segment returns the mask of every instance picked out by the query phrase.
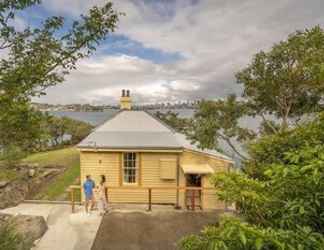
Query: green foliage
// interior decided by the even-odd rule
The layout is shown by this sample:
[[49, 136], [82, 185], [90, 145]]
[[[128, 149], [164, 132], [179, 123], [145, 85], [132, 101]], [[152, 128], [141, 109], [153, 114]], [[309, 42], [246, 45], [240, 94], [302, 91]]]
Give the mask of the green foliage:
[[165, 113], [158, 111], [155, 114], [156, 118], [157, 117], [166, 124], [171, 127], [178, 132], [186, 134], [188, 130], [188, 128], [190, 124], [190, 120], [186, 118], [180, 118], [178, 113], [173, 112], [169, 110], [169, 111]]
[[278, 229], [277, 230], [270, 228], [263, 228], [256, 226], [254, 226], [240, 220], [233, 218], [225, 218], [220, 221], [219, 225], [206, 227], [200, 235], [192, 235], [185, 238], [179, 243], [180, 248], [184, 250], [207, 250], [211, 249], [216, 250], [278, 250], [317, 250], [324, 249], [324, 239], [322, 235], [311, 231], [307, 228], [299, 228], [295, 231]]
[[317, 25], [316, 27], [302, 31], [298, 31], [290, 35], [287, 40], [274, 45], [269, 52], [262, 51], [255, 55], [250, 65], [236, 75], [238, 83], [243, 84], [244, 89], [242, 97], [246, 100], [251, 110], [251, 114], [260, 116], [273, 115], [281, 121], [280, 129], [286, 129], [289, 125], [289, 118], [300, 119], [303, 115], [315, 112], [321, 109], [320, 101], [323, 95], [324, 63], [324, 30]]
[[16, 165], [22, 158], [26, 156], [25, 152], [22, 151], [21, 148], [16, 146], [12, 144], [10, 144], [10, 145], [4, 148], [3, 149], [0, 154], [0, 160], [2, 160], [2, 164], [3, 164], [8, 167], [12, 167]]
[[237, 100], [236, 96], [232, 95], [223, 100], [213, 101], [203, 101], [199, 103], [198, 109], [195, 113], [190, 130], [191, 139], [194, 141], [198, 141], [201, 148], [219, 148], [220, 141], [224, 141], [243, 159], [247, 158], [234, 146], [234, 140], [243, 141], [254, 138], [254, 132], [239, 125], [239, 121], [248, 111], [244, 102], [241, 102]]
[[16, 147], [20, 147], [22, 151], [28, 151], [28, 149], [35, 147], [38, 139], [41, 138], [43, 132], [40, 128], [42, 120], [42, 113], [33, 109], [28, 103], [16, 103], [16, 105], [9, 107], [9, 103], [5, 103], [2, 107], [1, 100], [1, 94], [0, 97], [0, 145], [10, 148], [12, 144]]
[[[48, 139], [44, 141], [48, 146], [48, 142], [53, 147], [57, 147], [68, 143], [74, 145], [78, 143], [88, 135], [89, 135], [93, 128], [93, 126], [85, 122], [80, 121], [76, 120], [66, 117], [58, 117], [52, 116], [48, 114], [45, 114], [43, 119], [42, 128], [44, 131], [44, 137]], [[65, 136], [70, 136], [69, 140], [63, 137]]]
[[259, 128], [256, 132], [257, 136], [276, 134], [280, 136], [288, 130], [299, 126], [301, 121], [322, 110], [323, 106], [324, 78], [324, 30], [318, 26], [293, 33], [287, 39], [275, 45], [267, 52], [262, 51], [256, 54], [248, 66], [236, 74], [237, 82], [243, 86], [243, 93], [240, 100], [231, 95], [223, 100], [201, 102], [195, 115], [191, 134], [193, 140], [198, 142], [204, 148], [218, 148], [220, 141], [225, 141], [242, 160], [253, 157], [247, 157], [237, 146], [235, 142], [246, 143], [255, 138], [255, 133], [238, 125], [240, 120], [245, 117], [258, 118], [262, 120]]
[[[295, 129], [276, 135], [268, 136], [260, 140], [261, 144], [257, 144], [257, 148], [260, 155], [257, 160], [259, 171], [257, 176], [240, 172], [218, 173], [212, 176], [211, 180], [215, 187], [218, 198], [226, 202], [235, 204], [237, 213], [243, 220], [228, 219], [223, 221], [220, 225], [207, 229], [198, 236], [191, 236], [182, 242], [182, 249], [231, 249], [235, 250], [244, 249], [324, 249], [324, 173], [323, 116], [321, 113], [315, 120]], [[276, 152], [271, 152], [272, 148], [279, 151], [281, 146], [280, 156], [275, 157]]]
[[6, 51], [0, 61], [0, 147], [6, 147], [13, 142], [23, 150], [28, 150], [30, 145], [42, 139], [42, 134], [40, 130], [41, 122], [39, 113], [32, 109], [30, 103], [31, 97], [43, 95], [46, 88], [62, 82], [67, 74], [76, 68], [76, 61], [89, 56], [95, 51], [97, 45], [106, 38], [108, 34], [115, 31], [120, 14], [113, 10], [111, 2], [107, 2], [101, 7], [92, 7], [86, 15], [81, 15], [79, 19], [73, 22], [70, 28], [66, 27], [62, 17], [49, 17], [37, 28], [28, 27], [22, 31], [17, 31], [12, 24], [18, 12], [41, 2], [36, 0], [11, 0], [0, 2], [0, 50]]
[[248, 145], [248, 154], [250, 155], [250, 159], [244, 163], [244, 171], [250, 176], [261, 178], [263, 177], [264, 167], [268, 164], [275, 163], [284, 164], [288, 163], [286, 156], [287, 153], [292, 153], [301, 148], [307, 146], [314, 146], [324, 143], [324, 113], [320, 113], [313, 121], [304, 123], [294, 129], [283, 131], [277, 134], [275, 134], [264, 136], [253, 142]]
[[253, 179], [241, 173], [235, 173], [215, 175], [213, 179], [216, 188], [219, 189], [218, 194], [221, 199], [232, 203], [236, 203], [240, 212], [250, 223], [278, 228], [289, 229], [295, 229], [297, 226], [308, 227], [317, 232], [324, 234], [324, 146], [319, 145], [315, 147], [306, 147], [293, 152], [286, 152], [286, 164], [272, 164], [266, 167], [264, 174], [267, 178], [264, 180]]
[[25, 250], [30, 249], [30, 246], [24, 246], [24, 243], [22, 237], [18, 234], [15, 231], [13, 226], [7, 223], [3, 224], [5, 225], [0, 226], [0, 249], [10, 250], [25, 249]]

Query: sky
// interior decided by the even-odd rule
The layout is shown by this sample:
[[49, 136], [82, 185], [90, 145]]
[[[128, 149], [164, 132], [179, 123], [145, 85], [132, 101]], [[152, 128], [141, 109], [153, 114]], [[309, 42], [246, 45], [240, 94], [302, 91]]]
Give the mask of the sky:
[[[114, 0], [114, 9], [123, 12], [127, 15], [121, 17], [116, 32], [108, 36], [107, 40], [102, 43], [90, 58], [84, 59], [77, 64], [77, 69], [67, 76], [64, 82], [47, 90], [47, 95], [33, 101], [57, 104], [79, 103], [102, 104], [117, 104], [122, 89], [130, 89], [134, 101], [139, 104], [193, 100], [202, 99], [217, 99], [233, 93], [240, 94], [242, 87], [236, 83], [235, 74], [249, 64], [254, 54], [262, 50], [269, 50], [273, 44], [287, 37], [291, 32], [324, 24], [324, 0], [173, 0]], [[57, 15], [66, 17], [68, 21], [77, 18], [81, 13], [85, 13], [93, 5], [102, 5], [105, 0], [43, 0], [40, 6], [34, 7], [19, 15], [16, 21], [18, 26], [34, 25], [48, 16]]]

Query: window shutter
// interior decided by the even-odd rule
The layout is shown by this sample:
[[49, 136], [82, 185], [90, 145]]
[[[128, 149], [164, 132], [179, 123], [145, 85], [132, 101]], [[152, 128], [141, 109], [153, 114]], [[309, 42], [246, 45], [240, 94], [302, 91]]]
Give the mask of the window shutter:
[[172, 179], [170, 180], [176, 179], [176, 171], [177, 161], [174, 159], [161, 159], [160, 162], [160, 178], [163, 179]]

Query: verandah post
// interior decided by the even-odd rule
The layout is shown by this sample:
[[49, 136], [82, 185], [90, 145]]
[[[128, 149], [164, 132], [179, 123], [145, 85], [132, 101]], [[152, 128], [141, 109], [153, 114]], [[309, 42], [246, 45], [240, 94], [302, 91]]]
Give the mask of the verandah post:
[[152, 209], [152, 189], [150, 188], [148, 188], [148, 211], [151, 211]]

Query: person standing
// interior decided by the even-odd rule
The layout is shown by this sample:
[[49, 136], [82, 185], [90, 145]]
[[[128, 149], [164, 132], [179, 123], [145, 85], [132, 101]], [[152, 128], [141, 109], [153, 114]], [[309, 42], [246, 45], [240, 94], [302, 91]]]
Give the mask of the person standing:
[[86, 177], [86, 181], [84, 182], [83, 187], [85, 198], [85, 209], [87, 214], [90, 214], [89, 207], [89, 205], [91, 205], [90, 210], [92, 210], [95, 204], [93, 190], [95, 187], [95, 182], [92, 180], [90, 175], [87, 175]]
[[98, 187], [98, 201], [99, 205], [100, 215], [103, 215], [108, 209], [108, 195], [106, 185], [106, 177], [103, 175], [102, 174], [100, 183]]

